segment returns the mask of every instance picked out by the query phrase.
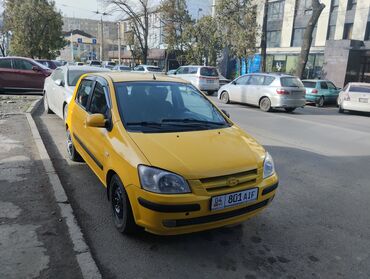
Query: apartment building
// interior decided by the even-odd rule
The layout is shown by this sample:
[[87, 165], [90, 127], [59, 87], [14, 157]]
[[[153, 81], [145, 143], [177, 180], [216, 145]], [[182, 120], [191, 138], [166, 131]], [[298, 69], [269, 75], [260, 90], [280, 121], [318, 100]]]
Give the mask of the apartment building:
[[[313, 40], [305, 74], [307, 78], [329, 78], [334, 80], [339, 87], [349, 81], [355, 81], [370, 80], [370, 0], [320, 0], [326, 6], [321, 15], [313, 34]], [[293, 73], [298, 61], [298, 56], [306, 27], [312, 11], [312, 0], [268, 0], [267, 42], [267, 71], [279, 71]], [[258, 24], [262, 26], [264, 6], [258, 0]]]

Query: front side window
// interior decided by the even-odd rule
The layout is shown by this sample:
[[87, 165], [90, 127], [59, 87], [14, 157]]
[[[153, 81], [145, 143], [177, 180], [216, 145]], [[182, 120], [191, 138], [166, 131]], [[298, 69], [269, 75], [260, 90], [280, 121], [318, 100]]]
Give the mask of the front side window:
[[19, 59], [15, 59], [14, 62], [14, 68], [18, 70], [32, 70], [33, 66], [33, 64], [25, 60]]
[[87, 108], [88, 100], [91, 93], [94, 82], [93, 80], [89, 80], [85, 79], [86, 80], [82, 80], [79, 87], [76, 98], [76, 102], [82, 106], [85, 110]]
[[327, 85], [329, 89], [337, 89], [335, 85], [331, 82], [327, 82]]
[[328, 89], [328, 86], [326, 82], [322, 82], [320, 83], [321, 85], [321, 89]]
[[54, 81], [59, 80], [65, 81], [64, 80], [64, 73], [62, 69], [58, 68], [59, 69], [56, 69], [52, 75], [52, 78]]
[[107, 116], [108, 108], [108, 101], [105, 93], [104, 88], [99, 82], [97, 82], [93, 91], [90, 105], [89, 110], [92, 114], [98, 113]]
[[179, 74], [188, 74], [189, 72], [189, 68], [187, 67], [180, 67], [177, 71], [176, 73]]
[[249, 75], [245, 75], [247, 76], [243, 76], [237, 79], [235, 82], [237, 85], [247, 85], [248, 83], [248, 81], [250, 77]]
[[214, 129], [229, 127], [230, 125], [222, 115], [196, 88], [189, 84], [178, 83], [174, 82], [156, 82], [128, 82], [115, 84], [116, 97], [121, 117], [127, 130], [133, 132], [148, 132], [153, 133], [183, 131], [203, 130]]

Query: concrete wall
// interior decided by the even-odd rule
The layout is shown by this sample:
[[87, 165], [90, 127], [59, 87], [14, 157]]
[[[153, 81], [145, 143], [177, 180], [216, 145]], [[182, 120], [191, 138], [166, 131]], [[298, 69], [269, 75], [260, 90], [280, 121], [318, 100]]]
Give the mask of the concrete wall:
[[370, 0], [358, 0], [357, 3], [356, 7], [354, 23], [353, 30], [352, 39], [357, 40], [363, 40], [365, 36], [366, 27], [369, 15], [370, 7]]
[[327, 34], [328, 28], [326, 28], [329, 24], [331, 5], [331, 0], [322, 0], [321, 2], [326, 6], [321, 15], [318, 21], [317, 26], [318, 26], [316, 34], [315, 46], [325, 46], [327, 37]]
[[285, 2], [283, 22], [281, 36], [281, 47], [290, 47], [291, 45], [292, 35], [293, 29], [294, 19], [296, 4], [296, 0], [286, 0]]

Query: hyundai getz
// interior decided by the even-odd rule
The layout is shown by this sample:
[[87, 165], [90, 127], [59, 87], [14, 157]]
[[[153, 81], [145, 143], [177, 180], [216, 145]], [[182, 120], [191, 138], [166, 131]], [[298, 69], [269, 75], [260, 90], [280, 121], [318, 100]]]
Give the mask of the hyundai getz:
[[68, 154], [72, 160], [84, 160], [99, 178], [107, 190], [107, 196], [110, 202], [115, 226], [121, 233], [133, 233], [139, 226], [154, 234], [168, 235], [194, 232], [242, 222], [266, 208], [274, 197], [278, 183], [278, 179], [271, 156], [255, 140], [236, 125], [204, 95], [189, 82], [177, 78], [154, 74], [112, 73], [85, 74], [79, 81], [70, 104], [66, 124]]

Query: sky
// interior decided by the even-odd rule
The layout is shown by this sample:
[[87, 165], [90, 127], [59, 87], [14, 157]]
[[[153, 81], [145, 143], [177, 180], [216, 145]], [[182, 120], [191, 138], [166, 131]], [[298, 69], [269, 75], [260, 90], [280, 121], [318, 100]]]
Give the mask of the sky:
[[[94, 14], [94, 11], [98, 11], [102, 12], [106, 11], [104, 6], [101, 0], [55, 0], [57, 8], [62, 11], [64, 16], [81, 18], [100, 19], [100, 15]], [[188, 4], [188, 8], [193, 18], [197, 17], [198, 10], [199, 8], [203, 9], [199, 13], [200, 16], [208, 14], [211, 14], [212, 0], [187, 0]], [[110, 20], [114, 21], [121, 17], [117, 14], [105, 17], [105, 20]], [[160, 0], [151, 0], [154, 2], [160, 3]]]

